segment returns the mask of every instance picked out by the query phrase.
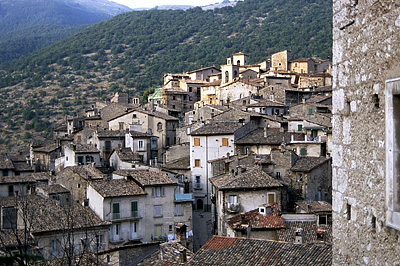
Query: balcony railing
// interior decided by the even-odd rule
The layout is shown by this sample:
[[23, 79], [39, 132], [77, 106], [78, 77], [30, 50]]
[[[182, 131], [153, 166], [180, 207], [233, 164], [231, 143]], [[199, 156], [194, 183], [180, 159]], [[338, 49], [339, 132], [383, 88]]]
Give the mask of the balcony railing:
[[236, 213], [240, 212], [241, 207], [240, 204], [241, 203], [236, 202], [238, 203], [232, 203], [228, 202], [227, 205], [227, 211], [231, 213]]
[[111, 219], [114, 220], [124, 220], [135, 219], [139, 219], [143, 218], [143, 216], [142, 211], [128, 211], [130, 212], [116, 213], [112, 213]]

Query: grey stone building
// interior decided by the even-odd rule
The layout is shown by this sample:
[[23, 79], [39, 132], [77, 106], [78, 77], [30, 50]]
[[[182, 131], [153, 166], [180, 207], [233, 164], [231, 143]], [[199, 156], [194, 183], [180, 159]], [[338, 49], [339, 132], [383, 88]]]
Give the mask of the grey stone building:
[[333, 223], [334, 230], [333, 265], [398, 265], [400, 261], [400, 201], [399, 162], [400, 80], [400, 11], [399, 2], [389, 0], [371, 1], [335, 0], [333, 4], [333, 120]]

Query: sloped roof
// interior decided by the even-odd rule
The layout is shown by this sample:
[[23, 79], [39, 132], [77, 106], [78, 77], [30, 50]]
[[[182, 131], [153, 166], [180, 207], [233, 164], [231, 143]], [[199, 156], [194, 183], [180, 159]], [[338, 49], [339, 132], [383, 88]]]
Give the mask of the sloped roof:
[[74, 151], [76, 153], [97, 153], [101, 152], [93, 145], [87, 144], [69, 144], [67, 145], [69, 149]]
[[301, 245], [289, 243], [273, 241], [241, 238], [234, 238], [219, 236], [213, 236], [200, 250], [196, 252], [193, 259], [187, 264], [191, 266], [203, 266], [207, 265], [224, 266], [237, 266], [250, 265], [254, 266], [277, 265], [283, 265], [300, 266], [309, 265], [328, 266], [332, 265], [332, 245], [326, 245], [304, 244]]
[[165, 185], [172, 185], [177, 183], [170, 178], [169, 178], [166, 173], [162, 172], [153, 172], [142, 170], [118, 170], [113, 173], [113, 174], [127, 177], [131, 177], [137, 181], [137, 182], [143, 186]]
[[213, 121], [208, 124], [206, 124], [202, 127], [198, 129], [191, 132], [192, 137], [193, 136], [210, 135], [226, 135], [233, 134], [244, 125], [242, 123], [234, 122]]
[[210, 182], [219, 190], [231, 190], [246, 189], [267, 188], [280, 187], [283, 185], [280, 183], [258, 167], [254, 167], [237, 175], [228, 174], [215, 177], [210, 179]]
[[103, 197], [114, 197], [133, 196], [146, 195], [147, 193], [136, 183], [134, 181], [122, 179], [114, 179], [110, 180], [103, 180], [93, 181], [90, 185]]
[[126, 131], [122, 130], [114, 130], [116, 131], [110, 130], [98, 130], [97, 132], [97, 136], [100, 138], [125, 138], [125, 135]]
[[37, 195], [28, 195], [30, 196], [18, 197], [10, 197], [0, 198], [0, 205], [9, 207], [14, 206], [21, 206], [21, 210], [30, 218], [30, 224], [33, 234], [39, 234], [54, 231], [70, 229], [74, 230], [78, 230], [86, 228], [92, 228], [96, 226], [109, 225], [109, 222], [104, 222], [89, 208], [76, 203], [72, 203], [72, 206], [60, 206], [57, 201], [43, 198]]
[[134, 154], [130, 148], [118, 148], [120, 149], [116, 149], [113, 151], [117, 154], [121, 161], [126, 162], [130, 162], [130, 163], [134, 162]]
[[0, 169], [14, 169], [14, 166], [11, 160], [8, 156], [4, 154], [0, 154]]
[[190, 170], [190, 158], [188, 155], [187, 157], [181, 158], [177, 160], [175, 160], [171, 162], [166, 163], [163, 167], [167, 169], [174, 170]]
[[[315, 243], [317, 240], [317, 236], [318, 228], [317, 221], [287, 221], [285, 219], [286, 230], [277, 231], [279, 240], [293, 243], [295, 240], [295, 234], [298, 229], [302, 229], [304, 234], [304, 243]], [[327, 243], [332, 243], [332, 225], [327, 225], [323, 227], [326, 231], [325, 239]]]
[[262, 229], [281, 229], [285, 228], [285, 224], [282, 218], [279, 213], [278, 206], [276, 203], [274, 206], [266, 207], [272, 209], [271, 213], [264, 215], [259, 213], [259, 209], [252, 210], [243, 214], [236, 215], [228, 220], [227, 222], [232, 229], [239, 230], [245, 229], [248, 227], [259, 230]]
[[299, 157], [291, 169], [291, 171], [296, 172], [309, 172], [315, 168], [323, 164], [331, 159], [332, 158], [321, 157], [323, 156], [319, 157]]
[[71, 166], [64, 168], [61, 172], [57, 174], [57, 176], [60, 175], [64, 174], [69, 175], [70, 172], [78, 174], [83, 178], [87, 180], [92, 179], [102, 179], [106, 177], [106, 175], [101, 172], [97, 169], [88, 165], [82, 165], [78, 166]]
[[323, 201], [313, 201], [311, 202], [296, 202], [296, 205], [302, 210], [308, 213], [313, 213], [328, 212], [332, 212], [332, 206], [330, 203]]
[[291, 134], [288, 132], [282, 132], [270, 130], [268, 132], [267, 137], [264, 136], [265, 132], [264, 133], [264, 129], [258, 129], [251, 132], [242, 138], [238, 140], [235, 141], [235, 144], [243, 144], [241, 145], [248, 144], [269, 145], [280, 145], [282, 142], [289, 143], [291, 139]]
[[49, 194], [63, 193], [67, 193], [70, 191], [61, 185], [59, 184], [52, 184], [50, 185], [39, 186], [43, 191]]
[[176, 240], [160, 244], [158, 249], [154, 252], [151, 255], [135, 265], [140, 266], [146, 266], [150, 265], [159, 266], [173, 266], [184, 265], [187, 263], [181, 263], [180, 258], [180, 253], [183, 249], [186, 252], [187, 260], [190, 260], [194, 253], [179, 243], [180, 242]]

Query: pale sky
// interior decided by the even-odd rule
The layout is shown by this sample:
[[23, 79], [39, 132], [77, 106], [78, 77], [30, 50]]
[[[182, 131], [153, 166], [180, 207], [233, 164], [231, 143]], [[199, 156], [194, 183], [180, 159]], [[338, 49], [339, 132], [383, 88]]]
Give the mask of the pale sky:
[[152, 8], [156, 6], [167, 5], [184, 5], [199, 6], [203, 6], [211, 4], [218, 3], [222, 2], [222, 0], [197, 0], [193, 1], [183, 0], [113, 0], [111, 1], [116, 2], [122, 4], [131, 8]]

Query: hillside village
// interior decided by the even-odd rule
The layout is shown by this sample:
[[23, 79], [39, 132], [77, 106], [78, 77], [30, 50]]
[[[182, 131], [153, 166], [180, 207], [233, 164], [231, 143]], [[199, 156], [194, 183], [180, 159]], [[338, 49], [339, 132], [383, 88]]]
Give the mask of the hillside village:
[[[81, 116], [67, 118], [64, 124], [54, 129], [54, 140], [33, 135], [29, 149], [17, 153], [0, 154], [0, 256], [10, 256], [17, 253], [41, 256], [53, 265], [79, 262], [83, 265], [165, 265], [204, 265], [205, 259], [219, 261], [222, 257], [239, 252], [255, 265], [254, 248], [262, 250], [261, 260], [281, 258], [296, 262], [289, 265], [313, 265], [331, 265], [332, 261], [332, 81], [332, 66], [330, 60], [311, 58], [292, 58], [290, 51], [285, 50], [271, 55], [262, 63], [251, 65], [247, 63], [249, 55], [239, 52], [231, 55], [221, 67], [210, 66], [183, 73], [167, 73], [162, 77], [165, 84], [149, 96], [147, 104], [120, 91], [108, 102], [97, 102], [89, 106]], [[223, 247], [225, 252], [209, 252]]]

